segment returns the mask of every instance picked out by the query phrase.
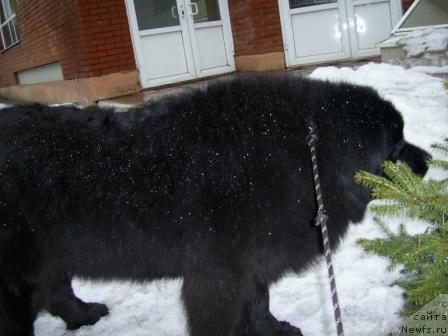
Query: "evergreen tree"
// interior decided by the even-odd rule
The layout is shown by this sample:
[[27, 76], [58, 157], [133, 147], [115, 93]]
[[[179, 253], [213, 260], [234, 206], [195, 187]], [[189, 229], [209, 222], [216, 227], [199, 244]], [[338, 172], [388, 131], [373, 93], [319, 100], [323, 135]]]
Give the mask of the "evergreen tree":
[[[372, 240], [360, 240], [359, 242], [366, 251], [386, 257], [390, 260], [389, 270], [399, 265], [404, 265], [402, 278], [396, 283], [406, 291], [407, 303], [403, 311], [404, 315], [408, 315], [416, 311], [439, 295], [448, 293], [448, 178], [437, 180], [424, 180], [419, 176], [414, 174], [404, 162], [384, 162], [384, 171], [387, 178], [378, 176], [363, 171], [356, 173], [355, 180], [362, 185], [371, 189], [372, 197], [377, 200], [369, 207], [372, 212], [379, 216], [393, 216], [406, 215], [413, 218], [419, 218], [427, 221], [429, 226], [425, 234], [411, 235], [407, 233], [404, 226], [400, 226], [398, 233], [393, 233], [384, 223], [377, 221], [384, 234], [384, 238]], [[448, 172], [448, 160], [429, 160], [428, 165]], [[448, 138], [445, 144], [432, 145], [434, 148], [448, 157]]]

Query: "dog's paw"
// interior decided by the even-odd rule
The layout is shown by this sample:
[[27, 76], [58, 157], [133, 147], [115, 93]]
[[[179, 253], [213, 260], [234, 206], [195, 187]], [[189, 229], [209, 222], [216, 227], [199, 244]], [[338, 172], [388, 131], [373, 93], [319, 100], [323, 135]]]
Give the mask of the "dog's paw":
[[280, 335], [278, 336], [303, 336], [303, 335], [300, 329], [296, 327], [295, 327], [289, 323], [284, 321], [279, 322], [281, 326], [280, 331]]
[[72, 330], [77, 329], [85, 325], [92, 325], [99, 321], [101, 317], [108, 315], [109, 311], [108, 307], [106, 305], [97, 303], [85, 303], [84, 309], [80, 312], [72, 319], [68, 323], [66, 320], [67, 328], [68, 330]]

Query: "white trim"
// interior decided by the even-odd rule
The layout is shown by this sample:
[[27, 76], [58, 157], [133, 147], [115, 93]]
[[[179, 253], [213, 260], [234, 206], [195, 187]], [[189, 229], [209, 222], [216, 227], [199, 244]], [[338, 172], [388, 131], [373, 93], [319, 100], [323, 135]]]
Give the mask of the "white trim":
[[206, 28], [210, 27], [221, 26], [223, 25], [222, 20], [216, 20], [214, 21], [209, 21], [205, 22], [195, 23], [194, 26], [197, 29]]
[[430, 27], [431, 28], [444, 28], [448, 27], [448, 24], [442, 24], [438, 25], [431, 25], [415, 27], [407, 28], [403, 28], [399, 29], [393, 33], [391, 34], [396, 35], [401, 35], [409, 32], [415, 30], [425, 29]]
[[291, 40], [290, 35], [291, 30], [292, 32], [290, 25], [290, 21], [288, 18], [289, 14], [288, 9], [283, 0], [278, 0], [281, 27], [284, 50], [285, 62], [286, 67], [290, 67], [291, 65], [290, 54], [290, 44], [289, 44]]
[[180, 31], [182, 30], [180, 26], [172, 26], [168, 27], [158, 28], [152, 29], [140, 30], [139, 32], [139, 36], [141, 37], [145, 36], [162, 34], [167, 33], [175, 32]]
[[402, 17], [391, 32], [391, 34], [396, 34], [394, 33], [400, 30], [401, 31], [398, 27], [408, 18], [410, 14], [417, 5], [421, 0], [415, 0]]
[[338, 2], [334, 2], [336, 3], [332, 3], [317, 5], [302, 7], [295, 8], [289, 10], [290, 15], [310, 12], [314, 12], [326, 10], [331, 9], [338, 8], [339, 6]]
[[133, 0], [125, 0], [125, 4], [130, 30], [131, 39], [133, 47], [135, 60], [137, 69], [139, 72], [140, 84], [142, 87], [144, 81], [142, 77], [143, 70], [139, 60], [144, 58], [141, 53], [140, 37], [138, 35], [138, 26], [136, 18], [135, 9], [133, 5]]
[[235, 71], [234, 46], [233, 36], [232, 32], [231, 23], [228, 4], [228, 0], [218, 0], [221, 18], [221, 20], [223, 23], [223, 28], [224, 38], [227, 46], [226, 50], [230, 67], [231, 67], [231, 71]]
[[398, 22], [401, 18], [403, 14], [402, 0], [391, 0], [392, 18], [392, 22]]

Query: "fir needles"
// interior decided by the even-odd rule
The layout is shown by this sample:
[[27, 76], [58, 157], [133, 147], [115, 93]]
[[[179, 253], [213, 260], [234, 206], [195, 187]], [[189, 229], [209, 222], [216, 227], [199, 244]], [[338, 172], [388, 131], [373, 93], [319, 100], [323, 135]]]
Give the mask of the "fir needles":
[[[366, 251], [388, 258], [390, 262], [390, 269], [400, 264], [404, 266], [402, 279], [396, 283], [405, 290], [408, 301], [403, 313], [407, 315], [414, 312], [440, 294], [448, 292], [448, 179], [434, 180], [426, 180], [415, 174], [411, 170], [404, 162], [384, 162], [384, 173], [386, 177], [378, 176], [362, 171], [356, 174], [355, 179], [359, 184], [370, 189], [375, 202], [369, 208], [376, 216], [393, 216], [406, 215], [412, 218], [419, 218], [427, 221], [432, 226], [425, 233], [416, 235], [409, 235], [402, 224], [397, 233], [392, 232], [385, 223], [377, 221], [383, 232], [385, 237], [373, 240], [360, 240], [359, 242]], [[427, 165], [448, 171], [448, 160], [430, 160]], [[448, 157], [448, 141], [444, 144], [437, 144], [432, 147]]]

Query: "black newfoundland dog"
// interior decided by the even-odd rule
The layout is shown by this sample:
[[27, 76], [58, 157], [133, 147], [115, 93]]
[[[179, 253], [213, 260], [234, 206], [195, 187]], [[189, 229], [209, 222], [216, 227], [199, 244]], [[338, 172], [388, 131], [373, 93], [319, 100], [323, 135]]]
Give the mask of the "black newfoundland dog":
[[427, 153], [403, 141], [403, 120], [392, 105], [382, 100], [372, 89], [344, 84], [336, 84], [283, 75], [242, 77], [214, 84], [205, 89], [166, 98], [121, 114], [94, 108], [19, 106], [0, 111], [0, 335], [5, 336], [32, 335], [35, 316], [42, 309], [62, 318], [70, 329], [94, 323], [109, 312], [104, 304], [82, 302], [71, 290], [71, 277], [76, 276], [97, 279], [146, 279], [184, 277], [182, 295], [192, 336], [299, 336], [302, 332], [286, 322], [280, 322], [270, 313], [268, 286], [288, 270], [299, 271], [321, 253], [320, 229], [314, 225], [316, 206], [309, 149], [306, 142], [308, 118], [316, 123], [319, 136], [317, 152], [324, 199], [329, 217], [329, 234], [335, 245], [350, 221], [360, 221], [369, 200], [369, 193], [354, 182], [353, 177], [358, 169], [380, 174], [384, 160], [405, 160], [417, 173], [424, 174]]

